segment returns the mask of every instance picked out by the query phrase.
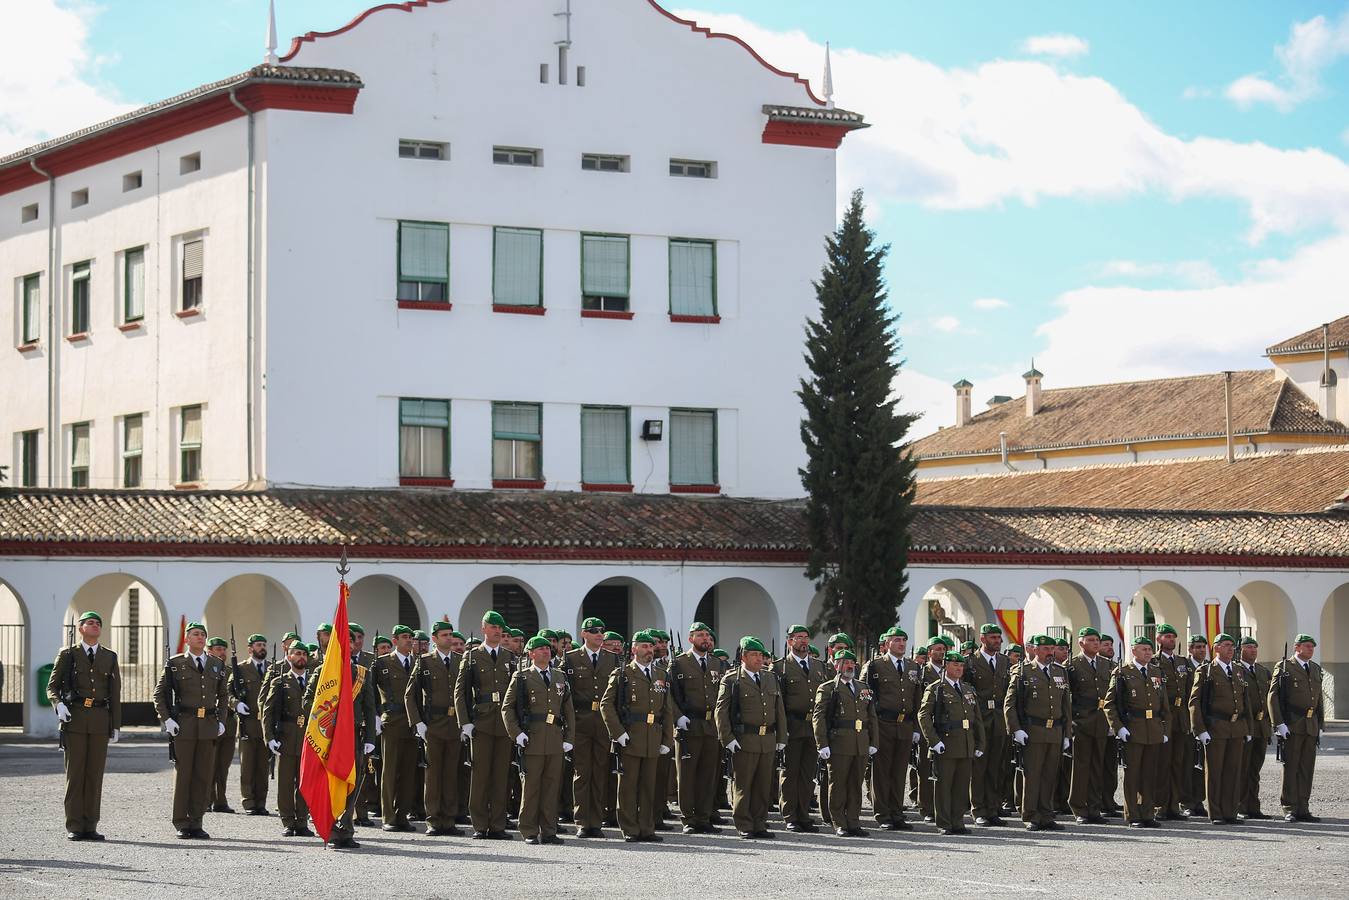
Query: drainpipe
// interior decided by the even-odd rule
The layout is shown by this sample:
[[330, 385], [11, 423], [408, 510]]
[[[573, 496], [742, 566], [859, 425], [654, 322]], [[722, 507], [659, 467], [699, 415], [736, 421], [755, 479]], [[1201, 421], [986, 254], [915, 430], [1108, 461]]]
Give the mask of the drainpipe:
[[1009, 462], [1009, 452], [1006, 432], [999, 432], [1001, 460], [1004, 467], [1010, 471], [1017, 471], [1015, 467]]
[[1233, 429], [1232, 424], [1231, 371], [1224, 371], [1224, 390], [1226, 434], [1226, 458], [1228, 463], [1234, 462]]
[[49, 189], [48, 212], [48, 245], [46, 279], [48, 296], [47, 363], [47, 487], [56, 487], [56, 450], [58, 431], [56, 408], [56, 389], [55, 384], [58, 343], [56, 332], [56, 315], [57, 295], [54, 277], [55, 267], [55, 176], [41, 169], [36, 162], [36, 158], [30, 158], [30, 166], [33, 171], [48, 180]]
[[255, 128], [254, 113], [237, 100], [235, 88], [231, 87], [229, 91], [229, 101], [244, 113], [247, 119], [247, 180], [246, 237], [246, 350], [245, 354], [246, 370], [245, 424], [246, 454], [246, 482], [250, 484], [254, 480], [253, 397], [254, 339], [254, 276], [255, 138]]

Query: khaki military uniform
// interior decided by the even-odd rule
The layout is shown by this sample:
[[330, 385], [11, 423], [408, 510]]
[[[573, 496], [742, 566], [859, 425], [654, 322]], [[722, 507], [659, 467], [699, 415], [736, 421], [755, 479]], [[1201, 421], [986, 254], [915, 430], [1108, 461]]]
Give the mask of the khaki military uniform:
[[1316, 746], [1325, 721], [1324, 699], [1322, 693], [1323, 667], [1311, 660], [1305, 668], [1299, 659], [1282, 660], [1277, 666], [1268, 699], [1269, 718], [1274, 727], [1286, 724], [1290, 732], [1285, 741], [1281, 796], [1281, 805], [1285, 813], [1302, 817], [1310, 814], [1309, 803], [1314, 773]]
[[1195, 734], [1208, 732], [1211, 738], [1204, 750], [1205, 770], [1205, 790], [1210, 818], [1214, 822], [1236, 818], [1239, 797], [1238, 788], [1243, 782], [1243, 754], [1253, 721], [1247, 686], [1240, 665], [1234, 661], [1228, 664], [1230, 675], [1219, 662], [1214, 661], [1201, 668], [1193, 686], [1189, 704], [1192, 728]]
[[664, 672], [652, 665], [648, 676], [635, 660], [613, 670], [601, 701], [601, 714], [611, 739], [617, 741], [625, 732], [630, 738], [620, 752], [622, 771], [618, 777], [617, 818], [625, 838], [648, 839], [655, 835], [658, 804], [664, 806], [664, 797], [658, 792], [657, 765], [661, 745], [670, 748], [673, 744], [673, 709]]
[[[1105, 711], [1110, 727], [1119, 735], [1122, 727], [1130, 732], [1124, 744], [1125, 771], [1124, 782], [1124, 812], [1129, 824], [1153, 821], [1157, 803], [1153, 793], [1156, 783], [1155, 772], [1158, 767], [1165, 737], [1169, 740], [1168, 707], [1163, 678], [1158, 667], [1150, 665], [1144, 671], [1132, 662], [1116, 668], [1105, 698]], [[1114, 768], [1115, 760], [1109, 759], [1108, 764]]]
[[454, 830], [460, 807], [459, 786], [459, 770], [461, 766], [461, 734], [454, 702], [455, 689], [462, 665], [463, 654], [452, 653], [443, 656], [437, 648], [420, 656], [418, 665], [414, 667], [415, 677], [408, 679], [404, 701], [409, 726], [415, 736], [417, 723], [427, 724], [426, 743], [427, 766], [424, 784], [424, 802], [428, 825], [434, 830]]
[[[358, 796], [355, 815], [357, 823], [363, 826], [373, 825], [370, 816], [382, 816], [381, 806], [383, 741], [381, 736], [371, 731], [369, 743], [375, 744], [375, 749], [366, 762], [366, 775], [362, 782]], [[364, 650], [350, 654], [351, 661], [366, 670], [368, 676], [377, 658], [373, 652]], [[376, 716], [379, 716], [379, 699], [377, 690], [372, 683], [371, 689], [376, 705]]]
[[[920, 729], [930, 747], [934, 748], [933, 765], [938, 768], [934, 790], [934, 822], [943, 831], [962, 831], [964, 817], [970, 808], [972, 770], [977, 754], [985, 754], [983, 723], [977, 693], [967, 687], [953, 684], [944, 677], [926, 687], [921, 703], [918, 720]], [[942, 744], [942, 753], [934, 753], [937, 745]]]
[[276, 758], [277, 804], [282, 823], [288, 829], [307, 830], [307, 805], [299, 789], [299, 768], [304, 743], [308, 708], [305, 702], [307, 674], [303, 672], [298, 678], [287, 665], [287, 671], [271, 678], [268, 682], [261, 702], [259, 723], [267, 741], [277, 741], [280, 745]]
[[154, 691], [154, 700], [160, 724], [171, 718], [177, 722], [180, 732], [171, 740], [176, 759], [172, 820], [177, 830], [199, 830], [210, 799], [219, 725], [224, 723], [228, 706], [227, 674], [223, 663], [208, 654], [194, 658], [189, 652], [170, 657]]
[[1245, 745], [1241, 783], [1238, 789], [1238, 813], [1247, 817], [1260, 818], [1264, 815], [1261, 810], [1259, 793], [1260, 777], [1273, 731], [1267, 709], [1272, 674], [1268, 668], [1257, 662], [1247, 666], [1243, 663], [1236, 663], [1243, 667], [1249, 694], [1247, 702], [1252, 712], [1252, 740]]
[[531, 665], [516, 672], [509, 685], [502, 706], [503, 723], [513, 742], [522, 732], [529, 738], [521, 753], [525, 757], [519, 823], [520, 832], [526, 838], [554, 839], [557, 834], [560, 787], [563, 775], [564, 742], [570, 743], [575, 730], [574, 704], [564, 670], [554, 667], [542, 672]]
[[[263, 688], [272, 673], [264, 660], [261, 666], [251, 658], [239, 664], [238, 677], [243, 687], [243, 701], [250, 711], [249, 715], [240, 717], [238, 723], [239, 734], [240, 782], [244, 810], [266, 809], [269, 786], [268, 770], [271, 755], [265, 745], [264, 730], [259, 719]], [[231, 673], [232, 697], [235, 689], [233, 683], [236, 674]]]
[[[657, 761], [657, 790], [658, 802], [656, 811], [658, 818], [658, 830], [670, 830], [666, 820], [671, 813], [667, 801], [678, 800], [676, 781], [675, 748], [672, 744], [670, 753], [659, 757]], [[653, 664], [655, 668], [663, 673], [668, 686], [673, 684], [673, 679], [670, 673], [671, 658], [663, 657], [655, 660]]]
[[768, 831], [768, 810], [774, 791], [774, 765], [777, 743], [786, 744], [788, 729], [782, 695], [776, 676], [766, 668], [755, 675], [742, 667], [727, 674], [721, 681], [715, 705], [716, 734], [723, 747], [738, 741], [739, 747], [733, 754], [732, 810], [735, 827], [742, 833], [758, 834]]
[[[676, 761], [680, 812], [683, 825], [697, 829], [708, 827], [716, 805], [716, 790], [721, 767], [721, 753], [716, 718], [716, 707], [721, 676], [721, 668], [716, 657], [709, 652], [700, 659], [690, 650], [675, 657], [672, 662], [670, 682], [673, 713], [676, 719]], [[688, 717], [687, 727], [681, 731], [678, 727], [679, 717]]]
[[239, 732], [239, 718], [234, 708], [235, 700], [231, 695], [227, 701], [224, 720], [225, 730], [216, 741], [212, 766], [212, 780], [210, 792], [210, 811], [223, 812], [233, 812], [228, 803], [228, 773], [233, 760]]
[[1166, 717], [1169, 740], [1160, 750], [1153, 786], [1153, 799], [1165, 818], [1179, 818], [1181, 809], [1188, 809], [1190, 772], [1194, 757], [1188, 710], [1188, 701], [1195, 673], [1187, 656], [1180, 654], [1167, 655], [1158, 651], [1149, 666], [1156, 668], [1162, 680], [1162, 688], [1167, 699], [1168, 708]]
[[828, 771], [830, 820], [835, 828], [850, 831], [860, 829], [863, 774], [870, 756], [869, 750], [876, 745], [879, 734], [873, 691], [855, 680], [847, 683], [837, 677], [821, 684], [817, 691], [812, 714], [812, 724], [816, 743], [821, 749], [829, 747]]
[[100, 645], [90, 661], [87, 645], [81, 642], [58, 652], [46, 689], [49, 701], [54, 709], [58, 702], [65, 704], [70, 713], [70, 721], [60, 726], [64, 751], [66, 781], [64, 799], [66, 831], [79, 834], [95, 832], [101, 815], [101, 794], [109, 740], [112, 732], [121, 728], [121, 685], [116, 653]]
[[1073, 751], [1069, 806], [1076, 817], [1092, 820], [1100, 818], [1103, 808], [1113, 804], [1105, 801], [1103, 787], [1108, 725], [1104, 711], [1111, 673], [1105, 658], [1098, 654], [1093, 660], [1081, 654], [1069, 660], [1067, 667], [1073, 714], [1072, 743]]
[[497, 648], [495, 661], [486, 645], [480, 645], [465, 656], [455, 690], [455, 704], [460, 727], [470, 724], [475, 725], [470, 740], [472, 771], [470, 791], [470, 813], [474, 832], [503, 832], [507, 824], [508, 777], [511, 764], [512, 745], [501, 715], [501, 704], [513, 673], [514, 655], [502, 645]]
[[[925, 820], [935, 821], [933, 781], [929, 777], [931, 773], [931, 763], [930, 744], [920, 734], [920, 743], [918, 755], [918, 765], [917, 804]], [[934, 666], [930, 662], [920, 667], [920, 680], [921, 690], [925, 691], [928, 686], [944, 677], [944, 666]]]
[[[353, 822], [354, 814], [361, 801], [361, 783], [370, 781], [371, 774], [366, 765], [364, 745], [374, 743], [376, 736], [376, 722], [378, 706], [374, 687], [366, 667], [351, 662], [351, 674], [353, 713], [354, 762], [358, 780], [357, 791], [350, 797], [343, 813], [334, 824], [329, 839], [335, 841], [350, 839], [354, 833]], [[320, 680], [316, 671], [307, 678], [303, 708], [312, 711], [314, 699]]]
[[977, 650], [967, 659], [963, 679], [975, 691], [984, 739], [984, 755], [973, 760], [971, 775], [971, 804], [974, 817], [992, 820], [999, 817], [1002, 802], [1007, 790], [1007, 734], [1002, 713], [1002, 704], [1011, 676], [1011, 664], [1009, 659], [1001, 653], [995, 654], [991, 663], [981, 650]]
[[1024, 782], [1021, 812], [1023, 823], [1040, 827], [1054, 826], [1054, 799], [1062, 755], [1062, 741], [1072, 735], [1071, 700], [1067, 675], [1063, 668], [1052, 662], [1045, 666], [1029, 661], [1017, 667], [1010, 680], [1003, 706], [1004, 719], [1009, 737], [1023, 729], [1029, 738], [1023, 750]]
[[787, 722], [787, 744], [781, 780], [781, 807], [784, 821], [790, 824], [808, 825], [812, 823], [811, 802], [814, 797], [817, 766], [817, 750], [811, 720], [815, 696], [820, 686], [830, 678], [824, 666], [819, 660], [806, 656], [806, 667], [791, 653], [774, 663], [773, 671], [777, 675]]
[[[1190, 750], [1184, 770], [1185, 790], [1183, 805], [1191, 815], [1205, 815], [1204, 803], [1206, 784], [1205, 752], [1198, 742], [1199, 731], [1190, 731], [1194, 738], [1190, 742]], [[1187, 707], [1200, 671], [1208, 662], [1197, 662], [1193, 657], [1186, 655], [1185, 662], [1189, 676], [1188, 689], [1185, 695], [1185, 703]], [[1188, 722], [1191, 718], [1187, 713], [1185, 717]]]
[[596, 650], [593, 661], [590, 651], [583, 645], [564, 654], [562, 669], [570, 684], [576, 725], [573, 740], [574, 782], [573, 786], [574, 818], [577, 827], [585, 829], [598, 829], [603, 825], [605, 814], [605, 788], [610, 772], [610, 739], [600, 713], [601, 701], [610, 676], [620, 664], [618, 655], [601, 648]]
[[907, 659], [894, 660], [888, 653], [866, 663], [861, 670], [860, 681], [871, 690], [875, 698], [875, 710], [878, 723], [878, 751], [871, 763], [871, 782], [874, 816], [879, 825], [905, 822], [903, 795], [915, 733], [919, 733], [917, 718], [922, 695], [920, 681], [922, 674], [918, 665]]
[[[1114, 732], [1110, 731], [1104, 741], [1105, 752], [1102, 773], [1102, 814], [1108, 816], [1118, 813], [1120, 809], [1115, 799], [1119, 786], [1117, 761], [1119, 757], [1119, 743]], [[1110, 679], [1120, 664], [1115, 660], [1100, 654], [1097, 661], [1104, 665]]]
[[379, 657], [375, 662], [370, 674], [375, 686], [381, 723], [381, 795], [380, 806], [383, 822], [400, 830], [410, 828], [409, 818], [416, 804], [416, 774], [418, 754], [416, 734], [410, 724], [406, 704], [406, 697], [413, 672], [414, 654], [401, 658], [392, 652]]

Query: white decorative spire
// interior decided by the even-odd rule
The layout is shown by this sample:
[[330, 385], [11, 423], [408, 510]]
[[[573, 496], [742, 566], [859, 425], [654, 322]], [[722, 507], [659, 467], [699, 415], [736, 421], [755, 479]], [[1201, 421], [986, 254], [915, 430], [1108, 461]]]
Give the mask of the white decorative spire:
[[823, 80], [823, 91], [826, 102], [826, 108], [830, 109], [834, 108], [833, 96], [834, 92], [830, 56], [830, 44], [826, 41], [826, 53]]
[[279, 61], [276, 52], [277, 45], [276, 26], [274, 4], [274, 0], [269, 0], [268, 25], [267, 33], [266, 54], [264, 58], [264, 63], [268, 65], [277, 65]]

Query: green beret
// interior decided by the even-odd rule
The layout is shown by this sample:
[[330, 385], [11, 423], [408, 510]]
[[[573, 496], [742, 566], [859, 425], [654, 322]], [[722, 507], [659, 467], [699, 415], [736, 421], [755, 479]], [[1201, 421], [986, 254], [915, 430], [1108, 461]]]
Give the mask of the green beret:
[[292, 631], [287, 631], [283, 636], [282, 640], [283, 642], [287, 640], [297, 641], [300, 639], [298, 634]]
[[547, 640], [557, 640], [557, 633], [551, 629], [543, 628], [536, 633], [536, 637], [541, 637]]
[[530, 651], [541, 648], [549, 648], [551, 651], [551, 643], [549, 639], [541, 634], [539, 634], [529, 639], [526, 644], [526, 650]]
[[947, 654], [944, 658], [944, 664], [957, 664], [964, 665], [966, 661], [964, 657], [953, 653], [951, 654]]
[[649, 630], [641, 630], [633, 634], [632, 641], [633, 645], [640, 643], [654, 643], [654, 638]]
[[365, 633], [362, 625], [354, 622], [349, 622], [349, 632], [364, 635]]
[[518, 628], [510, 627], [508, 631], [511, 637], [517, 637], [524, 638], [525, 636], [523, 630]]
[[1254, 646], [1259, 646], [1257, 640], [1251, 636], [1243, 636], [1239, 643], [1241, 646], [1245, 646], [1249, 645]]
[[508, 627], [504, 617], [498, 612], [494, 610], [489, 610], [482, 616], [481, 623], [484, 625], [495, 625], [504, 628]]
[[820, 655], [820, 651], [818, 647], [811, 643], [808, 647], [808, 653], [818, 658]]
[[1107, 633], [1100, 635], [1100, 639], [1102, 643], [1114, 643], [1114, 637]]
[[412, 635], [414, 630], [410, 627], [403, 624], [398, 624], [392, 630], [392, 634], [395, 638], [403, 634]]
[[316, 630], [316, 633], [331, 633], [333, 630], [333, 624], [324, 622], [320, 624]]
[[1040, 647], [1041, 646], [1055, 646], [1056, 642], [1054, 638], [1044, 634], [1037, 634], [1032, 636], [1029, 642], [1032, 646]]
[[837, 643], [842, 643], [850, 647], [854, 647], [855, 645], [853, 640], [845, 633], [839, 632], [832, 635], [827, 642], [830, 646]]
[[997, 634], [1001, 635], [1003, 633], [1001, 629], [997, 624], [991, 623], [986, 623], [980, 626], [979, 632], [981, 635], [986, 634]]
[[955, 639], [948, 634], [936, 635], [935, 640], [944, 644], [949, 649], [953, 649], [955, 646]]
[[1294, 640], [1294, 644], [1311, 643], [1314, 647], [1318, 644], [1311, 635], [1304, 633], [1299, 633]]
[[788, 637], [798, 633], [805, 633], [809, 635], [810, 633], [809, 629], [804, 625], [796, 624], [798, 625], [793, 625], [788, 629], [786, 633]]
[[1014, 652], [1023, 656], [1026, 654], [1023, 646], [1019, 644], [1012, 644], [1007, 648], [1007, 652], [1010, 653]]
[[1230, 635], [1224, 632], [1215, 635], [1213, 642], [1215, 646], [1220, 643], [1225, 642], [1234, 642], [1234, 638]]
[[688, 627], [688, 634], [692, 635], [694, 633], [698, 631], [705, 631], [711, 633], [712, 630], [709, 625], [700, 621], [695, 621]]
[[94, 611], [86, 611], [80, 615], [79, 622], [81, 625], [84, 621], [92, 619], [97, 621], [102, 626], [102, 619], [100, 614]]
[[977, 646], [975, 641], [971, 640], [966, 640], [961, 645], [961, 651], [973, 651]]
[[594, 617], [586, 617], [581, 624], [581, 628], [583, 631], [591, 628], [598, 628], [602, 630], [606, 628], [605, 624], [600, 618]]
[[198, 622], [187, 622], [184, 633], [194, 630], [206, 631], [204, 625]]
[[1062, 647], [1070, 647], [1068, 640], [1062, 637], [1055, 640], [1055, 645]]
[[1101, 638], [1100, 632], [1092, 626], [1086, 626], [1079, 629], [1078, 634], [1078, 638], [1091, 637]]
[[897, 637], [907, 639], [907, 634], [900, 628], [896, 626], [893, 626], [881, 634], [881, 640], [884, 641]]
[[713, 655], [718, 657], [722, 659], [729, 659], [729, 653], [725, 650], [721, 648], [716, 648], [711, 651]]
[[424, 631], [420, 630], [413, 630], [413, 637], [415, 641], [429, 641], [430, 639], [429, 635]]
[[1153, 641], [1147, 637], [1140, 635], [1131, 642], [1133, 646], [1146, 645], [1151, 649], [1155, 649]]
[[1155, 634], [1159, 636], [1165, 634], [1178, 635], [1177, 631], [1171, 624], [1164, 623], [1157, 626]]
[[457, 638], [461, 640], [465, 640], [465, 636], [460, 632], [456, 630], [451, 630], [451, 636]]
[[382, 644], [387, 645], [393, 645], [393, 639], [380, 633], [377, 631], [372, 643], [376, 647], [378, 647]]
[[607, 641], [610, 640], [615, 640], [622, 641], [624, 636], [614, 631], [610, 630], [605, 632], [603, 639]]
[[661, 629], [648, 629], [649, 632], [654, 639], [668, 642], [670, 639], [669, 633]]
[[937, 645], [941, 645], [944, 649], [946, 646], [945, 642], [938, 637], [935, 636], [930, 638], [922, 648], [925, 652], [926, 651]]
[[844, 649], [840, 649], [833, 654], [833, 660], [837, 662], [845, 660], [850, 660], [856, 662], [856, 656], [851, 651]]
[[1201, 634], [1192, 634], [1189, 639], [1189, 645], [1193, 646], [1197, 644], [1202, 644], [1207, 646], [1208, 642], [1206, 637]]
[[762, 642], [757, 637], [747, 636], [741, 639], [739, 645], [742, 652], [755, 651], [762, 653], [767, 652], [766, 648]]
[[557, 633], [559, 640], [568, 640], [570, 641], [574, 639], [571, 633], [564, 630], [559, 630]]
[[268, 639], [262, 634], [252, 634], [247, 639], [247, 643], [251, 644], [260, 641], [265, 643]]
[[290, 647], [287, 652], [293, 652], [299, 650], [303, 651], [307, 654], [316, 651], [318, 647], [314, 646], [312, 650], [310, 645], [302, 641], [296, 640]]
[[219, 637], [212, 637], [206, 643], [206, 647], [224, 647], [228, 646], [228, 642], [224, 639]]
[[431, 633], [434, 634], [440, 631], [448, 630], [449, 631], [453, 631], [453, 627], [451, 623], [441, 620], [443, 621], [436, 621], [431, 628]]

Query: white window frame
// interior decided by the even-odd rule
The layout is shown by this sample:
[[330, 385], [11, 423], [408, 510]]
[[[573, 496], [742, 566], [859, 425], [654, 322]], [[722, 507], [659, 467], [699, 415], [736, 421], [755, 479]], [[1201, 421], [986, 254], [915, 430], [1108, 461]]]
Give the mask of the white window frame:
[[[713, 179], [717, 177], [717, 165], [716, 161], [676, 158], [671, 158], [669, 162], [669, 174], [673, 177], [683, 177], [705, 179]], [[701, 173], [697, 170], [702, 169]]]
[[[19, 278], [17, 288], [18, 295], [16, 309], [18, 313], [18, 329], [21, 346], [37, 345], [41, 339], [41, 318], [42, 290], [41, 273], [33, 273]], [[35, 287], [30, 292], [30, 283]]]
[[[450, 145], [446, 142], [411, 139], [399, 139], [398, 155], [400, 159], [408, 159], [446, 161], [450, 159]], [[425, 151], [431, 151], [429, 156]], [[405, 150], [412, 151], [405, 154]]]
[[[182, 235], [175, 239], [177, 262], [177, 270], [178, 308], [180, 312], [200, 311], [204, 306], [204, 281], [206, 232], [200, 231]], [[196, 277], [197, 283], [194, 304], [188, 306], [188, 255], [189, 245], [199, 243], [200, 249], [198, 263], [199, 273]]]
[[[141, 413], [133, 413], [121, 417], [120, 439], [121, 451], [120, 481], [122, 488], [143, 488], [145, 483], [144, 460], [145, 428], [145, 415]], [[130, 446], [131, 426], [133, 422], [138, 426], [140, 433], [140, 446], [134, 449]], [[129, 465], [134, 459], [137, 472], [136, 484], [129, 484], [127, 474]]]
[[626, 155], [589, 153], [583, 153], [581, 160], [581, 170], [614, 173], [625, 173], [630, 171], [630, 157]]
[[[93, 457], [92, 438], [92, 424], [89, 420], [70, 424], [68, 432], [70, 452], [70, 464], [68, 472], [69, 486], [73, 488], [88, 488], [90, 484], [91, 461]], [[83, 465], [78, 465], [79, 459], [78, 454], [81, 430], [83, 431], [85, 450]]]
[[[204, 465], [204, 404], [194, 404], [180, 407], [177, 414], [177, 484], [197, 484], [203, 481]], [[186, 436], [189, 411], [196, 411], [199, 431], [198, 440], [194, 442], [187, 441]], [[196, 452], [195, 471], [192, 478], [187, 477], [186, 453]]]
[[524, 167], [541, 167], [543, 163], [542, 149], [507, 146], [493, 146], [493, 163], [497, 165], [506, 165]]
[[[92, 303], [91, 299], [92, 285], [92, 260], [85, 260], [73, 264], [70, 269], [70, 336], [88, 334], [91, 328]], [[78, 294], [82, 284], [84, 295], [84, 328], [77, 328], [77, 308]]]

